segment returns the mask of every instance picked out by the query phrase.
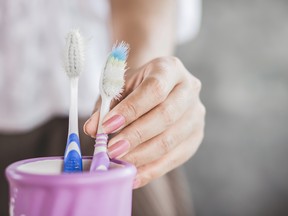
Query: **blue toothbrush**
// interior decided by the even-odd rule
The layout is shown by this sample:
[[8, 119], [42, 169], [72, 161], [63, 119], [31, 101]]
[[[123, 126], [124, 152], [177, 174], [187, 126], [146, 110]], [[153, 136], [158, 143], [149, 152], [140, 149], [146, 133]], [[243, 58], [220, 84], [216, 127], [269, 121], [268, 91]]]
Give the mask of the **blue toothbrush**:
[[69, 126], [67, 142], [65, 151], [64, 160], [64, 172], [69, 173], [78, 172], [82, 172], [82, 158], [81, 154], [78, 127], [78, 82], [79, 76], [83, 69], [83, 60], [84, 62], [83, 53], [82, 38], [78, 30], [73, 30], [68, 33], [66, 40], [65, 65], [65, 70], [70, 80], [70, 98], [69, 121]]

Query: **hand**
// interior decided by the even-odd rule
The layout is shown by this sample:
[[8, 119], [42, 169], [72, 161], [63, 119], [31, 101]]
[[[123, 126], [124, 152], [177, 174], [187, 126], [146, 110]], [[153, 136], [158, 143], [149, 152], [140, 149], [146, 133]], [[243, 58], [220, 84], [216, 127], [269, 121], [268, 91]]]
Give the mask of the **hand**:
[[[196, 151], [203, 139], [204, 129], [205, 108], [199, 99], [199, 95], [201, 87], [201, 82], [187, 71], [179, 59], [172, 57], [164, 57], [155, 59], [138, 69], [126, 71], [126, 82], [125, 87], [121, 101], [113, 102], [113, 108], [104, 119], [103, 128], [106, 133], [112, 133], [117, 132], [113, 138], [109, 141], [108, 148], [108, 153], [111, 158], [119, 158], [134, 164], [137, 168], [137, 175], [134, 182], [134, 188], [138, 188], [163, 175], [187, 161]], [[96, 135], [99, 113], [97, 110], [85, 124], [84, 129], [85, 133], [93, 137]], [[99, 106], [98, 102], [96, 110]]]

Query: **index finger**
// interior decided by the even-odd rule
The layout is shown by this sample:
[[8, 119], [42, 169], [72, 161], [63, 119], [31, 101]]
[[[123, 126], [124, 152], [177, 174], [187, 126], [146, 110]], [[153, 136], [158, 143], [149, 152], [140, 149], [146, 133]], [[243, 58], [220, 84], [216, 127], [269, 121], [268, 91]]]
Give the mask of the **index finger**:
[[144, 68], [144, 72], [145, 76], [141, 84], [130, 94], [118, 104], [105, 116], [103, 126], [103, 130], [107, 133], [111, 133], [119, 129], [124, 127], [134, 121], [141, 116], [148, 112], [156, 106], [165, 100], [169, 94], [173, 89], [181, 80], [181, 76], [175, 71], [176, 69], [173, 64], [166, 60], [159, 59], [153, 61]]

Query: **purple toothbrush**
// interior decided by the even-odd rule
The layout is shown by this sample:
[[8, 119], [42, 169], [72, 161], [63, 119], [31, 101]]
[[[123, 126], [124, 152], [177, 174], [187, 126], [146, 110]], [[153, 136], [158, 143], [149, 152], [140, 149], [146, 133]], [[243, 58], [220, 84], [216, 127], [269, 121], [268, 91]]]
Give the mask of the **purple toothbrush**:
[[126, 61], [128, 56], [128, 52], [129, 46], [124, 42], [115, 45], [112, 50], [108, 58], [104, 69], [101, 75], [100, 82], [100, 90], [102, 102], [101, 105], [100, 116], [98, 125], [98, 129], [95, 143], [95, 147], [92, 161], [90, 169], [90, 172], [100, 171], [104, 171], [108, 170], [110, 162], [107, 152], [108, 135], [104, 133], [102, 126], [103, 119], [105, 115], [109, 112], [111, 100], [114, 98], [119, 98], [123, 90], [124, 82], [124, 74], [126, 70]]

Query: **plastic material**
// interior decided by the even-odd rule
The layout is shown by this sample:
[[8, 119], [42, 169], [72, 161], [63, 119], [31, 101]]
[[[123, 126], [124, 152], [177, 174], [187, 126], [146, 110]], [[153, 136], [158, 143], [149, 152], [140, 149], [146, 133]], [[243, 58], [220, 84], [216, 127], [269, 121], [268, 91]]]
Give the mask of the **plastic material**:
[[[93, 173], [86, 171], [82, 173], [62, 173], [63, 163], [63, 157], [49, 157], [47, 158], [38, 158], [25, 160], [14, 163], [7, 167], [6, 171], [6, 175], [9, 182], [10, 192], [10, 216], [17, 216], [72, 216], [126, 216], [131, 215], [133, 181], [137, 170], [134, 166], [122, 161], [112, 160], [108, 171]], [[91, 157], [83, 157], [83, 166], [84, 170], [88, 170], [91, 162]]]
[[75, 133], [73, 133], [69, 135], [67, 142], [64, 159], [64, 167], [63, 171], [68, 173], [77, 172], [82, 172], [82, 158], [80, 148], [80, 143], [78, 135]]

